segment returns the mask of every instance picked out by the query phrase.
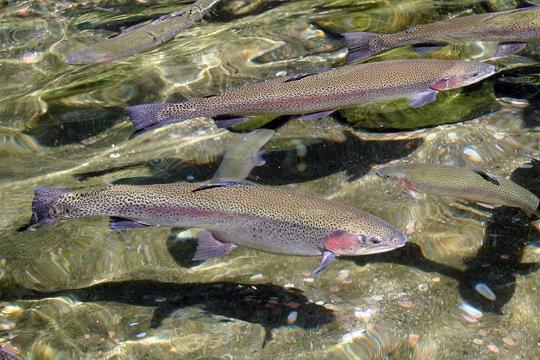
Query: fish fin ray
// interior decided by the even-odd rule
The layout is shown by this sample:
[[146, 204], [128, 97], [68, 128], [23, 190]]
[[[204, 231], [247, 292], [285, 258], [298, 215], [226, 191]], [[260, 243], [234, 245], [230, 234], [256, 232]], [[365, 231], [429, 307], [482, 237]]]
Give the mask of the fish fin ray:
[[297, 118], [303, 121], [310, 121], [317, 120], [330, 115], [336, 111], [335, 109], [331, 110], [327, 110], [319, 112], [304, 114]]
[[320, 263], [317, 267], [310, 275], [310, 276], [314, 276], [321, 272], [331, 265], [331, 264], [334, 260], [336, 256], [336, 254], [330, 251], [326, 250], [323, 253], [322, 259]]
[[211, 232], [207, 231], [202, 231], [198, 236], [198, 242], [195, 254], [193, 256], [192, 260], [205, 260], [210, 258], [217, 257], [225, 255], [237, 246], [230, 243], [224, 242], [217, 239]]
[[517, 8], [519, 9], [523, 8], [527, 8], [536, 6], [540, 6], [540, 4], [534, 3], [530, 1], [524, 0], [517, 0]]
[[500, 43], [495, 54], [495, 57], [500, 57], [510, 55], [521, 51], [527, 47], [527, 43], [523, 42], [508, 42], [504, 43]]
[[141, 223], [137, 221], [123, 218], [119, 217], [112, 217], [110, 218], [109, 227], [110, 229], [119, 232], [129, 229], [137, 228], [141, 228], [148, 227], [149, 225]]
[[435, 101], [438, 91], [430, 89], [423, 92], [414, 95], [409, 98], [409, 106], [413, 108], [417, 108], [422, 107]]
[[371, 49], [371, 41], [378, 38], [379, 34], [367, 32], [350, 32], [346, 33], [342, 33], [341, 36], [344, 38], [346, 46], [349, 51], [346, 57], [346, 62], [350, 63], [358, 61], [362, 59], [370, 57], [380, 52]]
[[232, 181], [219, 181], [221, 182], [214, 183], [210, 183], [202, 185], [191, 191], [192, 193], [211, 189], [215, 188], [231, 186], [248, 185], [250, 184], [248, 182]]
[[485, 180], [489, 182], [498, 186], [500, 183], [498, 179], [494, 176], [489, 174], [482, 170], [478, 168], [473, 168], [472, 171], [479, 175]]

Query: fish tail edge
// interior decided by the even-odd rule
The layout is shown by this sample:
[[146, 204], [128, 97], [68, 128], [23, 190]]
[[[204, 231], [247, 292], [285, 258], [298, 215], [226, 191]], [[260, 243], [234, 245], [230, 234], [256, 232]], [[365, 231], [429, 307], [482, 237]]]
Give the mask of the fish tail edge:
[[30, 222], [31, 225], [42, 223], [54, 223], [57, 219], [52, 216], [50, 212], [51, 208], [57, 201], [61, 197], [65, 194], [71, 190], [62, 188], [39, 187], [35, 189], [34, 198], [32, 202], [32, 216]]
[[346, 46], [349, 52], [346, 57], [346, 62], [348, 63], [355, 62], [374, 55], [380, 52], [372, 49], [371, 46], [371, 42], [376, 39], [380, 36], [380, 34], [368, 32], [347, 32], [341, 34], [345, 41]]
[[137, 130], [141, 130], [156, 124], [160, 121], [158, 117], [159, 112], [168, 104], [154, 103], [149, 104], [144, 104], [134, 105], [127, 108], [126, 112], [130, 119], [133, 125]]

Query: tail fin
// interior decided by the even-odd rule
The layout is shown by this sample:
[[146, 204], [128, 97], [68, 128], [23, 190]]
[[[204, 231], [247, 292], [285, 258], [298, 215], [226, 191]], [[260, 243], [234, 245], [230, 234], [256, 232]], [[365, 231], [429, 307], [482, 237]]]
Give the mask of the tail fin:
[[33, 225], [40, 223], [52, 223], [58, 220], [51, 216], [50, 211], [52, 205], [62, 196], [70, 190], [62, 188], [51, 188], [39, 187], [41, 188], [36, 188], [32, 205], [32, 215], [31, 219], [30, 224]]
[[350, 32], [341, 34], [345, 40], [346, 46], [349, 51], [346, 57], [346, 62], [349, 63], [353, 62], [372, 56], [376, 54], [381, 51], [372, 50], [371, 45], [371, 40], [378, 38], [379, 34], [372, 33], [366, 32]]
[[155, 104], [143, 104], [132, 106], [127, 108], [126, 111], [132, 122], [134, 127], [138, 130], [140, 130], [153, 125], [159, 122], [158, 113], [168, 104], [153, 103]]

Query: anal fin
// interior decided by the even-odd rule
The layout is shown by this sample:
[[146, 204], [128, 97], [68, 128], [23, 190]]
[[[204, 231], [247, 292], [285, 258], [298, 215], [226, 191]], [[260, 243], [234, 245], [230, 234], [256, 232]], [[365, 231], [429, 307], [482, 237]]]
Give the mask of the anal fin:
[[413, 108], [419, 108], [431, 103], [436, 100], [436, 98], [438, 91], [430, 89], [423, 92], [414, 95], [409, 98], [409, 106]]
[[506, 43], [501, 43], [499, 44], [495, 55], [496, 57], [500, 57], [510, 55], [521, 51], [526, 48], [527, 44], [528, 43], [522, 42], [510, 42]]
[[198, 236], [198, 243], [195, 254], [192, 259], [195, 260], [205, 260], [210, 258], [217, 257], [225, 255], [229, 252], [236, 247], [234, 244], [223, 242], [214, 237], [214, 235], [208, 231], [201, 231]]

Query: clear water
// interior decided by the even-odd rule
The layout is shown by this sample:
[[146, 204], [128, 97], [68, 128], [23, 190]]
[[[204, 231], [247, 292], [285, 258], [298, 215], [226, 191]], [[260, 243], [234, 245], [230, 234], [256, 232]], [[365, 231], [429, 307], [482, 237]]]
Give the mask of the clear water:
[[[398, 186], [376, 178], [372, 166], [398, 159], [475, 166], [511, 178], [540, 195], [540, 167], [524, 154], [540, 157], [540, 92], [539, 47], [532, 43], [525, 52], [497, 61], [504, 74], [466, 90], [449, 93], [428, 108], [411, 110], [399, 104], [343, 111], [339, 117], [310, 122], [291, 121], [280, 125], [266, 148], [266, 165], [256, 168], [249, 179], [259, 183], [286, 187], [346, 202], [382, 217], [409, 234], [410, 245], [387, 254], [340, 259], [316, 279], [305, 278], [320, 259], [273, 255], [239, 247], [228, 256], [194, 264], [188, 259], [193, 246], [190, 230], [154, 228], [112, 233], [105, 218], [90, 218], [63, 222], [31, 232], [15, 231], [29, 220], [33, 190], [37, 186], [81, 188], [113, 182], [145, 183], [206, 180], [212, 176], [226, 147], [240, 139], [240, 134], [217, 129], [210, 120], [197, 119], [128, 141], [132, 129], [123, 110], [128, 104], [190, 98], [280, 75], [342, 65], [346, 50], [336, 33], [349, 30], [396, 31], [413, 24], [474, 12], [495, 11], [515, 7], [514, 1], [436, 1], [432, 0], [380, 1], [228, 1], [201, 24], [186, 31], [164, 46], [113, 63], [71, 67], [63, 61], [69, 50], [94, 42], [121, 28], [177, 9], [184, 1], [0, 1], [0, 200], [3, 208], [0, 218], [0, 345], [8, 344], [25, 359], [328, 359], [540, 359], [540, 233], [519, 210], [507, 208], [488, 209], [436, 195], [417, 201]], [[464, 48], [445, 47], [431, 57], [488, 59], [495, 51], [492, 43], [473, 43]], [[390, 51], [379, 59], [416, 56], [407, 48]], [[474, 288], [485, 283], [496, 296], [490, 301]]]

